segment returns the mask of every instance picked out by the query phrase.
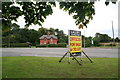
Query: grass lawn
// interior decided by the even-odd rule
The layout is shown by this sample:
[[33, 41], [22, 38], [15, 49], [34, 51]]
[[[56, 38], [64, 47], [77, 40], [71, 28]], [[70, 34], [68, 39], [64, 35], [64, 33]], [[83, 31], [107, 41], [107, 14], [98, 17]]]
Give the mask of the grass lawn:
[[78, 64], [75, 60], [71, 60], [71, 64], [68, 64], [67, 62], [68, 58], [64, 58], [64, 59], [61, 63], [57, 62], [60, 60], [60, 57], [30, 57], [20, 56], [18, 57], [3, 57], [3, 61], [2, 65], [3, 69], [2, 76], [4, 78], [118, 78], [118, 58], [91, 58], [94, 62], [95, 63], [90, 63], [88, 59], [84, 58], [83, 57], [82, 66], [78, 65]]

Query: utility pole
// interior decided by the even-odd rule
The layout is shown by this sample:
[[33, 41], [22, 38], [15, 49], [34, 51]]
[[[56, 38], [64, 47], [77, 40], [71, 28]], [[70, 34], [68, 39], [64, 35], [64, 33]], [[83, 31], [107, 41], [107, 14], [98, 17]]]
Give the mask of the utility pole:
[[85, 47], [85, 29], [81, 23], [78, 28], [80, 29], [84, 29], [84, 49]]
[[85, 47], [85, 27], [84, 29], [84, 49]]
[[112, 27], [113, 39], [113, 44], [115, 44], [114, 33], [113, 21], [112, 22]]

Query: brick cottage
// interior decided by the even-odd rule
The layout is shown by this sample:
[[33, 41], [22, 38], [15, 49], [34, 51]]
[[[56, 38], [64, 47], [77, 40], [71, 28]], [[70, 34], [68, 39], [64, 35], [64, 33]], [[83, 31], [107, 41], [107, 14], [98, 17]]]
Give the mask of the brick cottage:
[[52, 35], [51, 36], [49, 32], [47, 35], [44, 35], [39, 38], [40, 40], [40, 45], [49, 44], [57, 44], [58, 39], [57, 38], [56, 36]]

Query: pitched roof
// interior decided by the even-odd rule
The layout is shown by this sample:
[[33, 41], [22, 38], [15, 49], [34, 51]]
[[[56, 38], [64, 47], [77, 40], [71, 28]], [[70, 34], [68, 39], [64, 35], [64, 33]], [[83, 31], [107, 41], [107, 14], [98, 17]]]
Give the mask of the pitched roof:
[[48, 35], [50, 36], [46, 35], [41, 36], [39, 39], [44, 39], [45, 38], [49, 39], [52, 38], [57, 39], [57, 37], [53, 35]]

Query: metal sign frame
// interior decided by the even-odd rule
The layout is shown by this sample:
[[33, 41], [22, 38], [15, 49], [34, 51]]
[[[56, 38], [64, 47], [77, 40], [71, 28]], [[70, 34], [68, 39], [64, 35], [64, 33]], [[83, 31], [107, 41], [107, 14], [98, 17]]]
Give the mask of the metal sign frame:
[[[68, 50], [59, 61], [60, 63], [62, 61], [64, 57], [68, 54], [68, 63], [70, 63], [70, 57], [73, 57], [72, 61], [73, 60], [75, 59], [79, 65], [83, 65], [75, 58], [77, 57], [75, 56], [80, 56], [80, 62], [81, 60], [82, 62], [81, 57], [82, 52], [90, 61], [92, 64], [93, 62], [88, 56], [82, 49], [82, 42], [81, 31], [72, 30], [68, 30], [68, 37], [69, 35], [68, 40]], [[79, 36], [81, 39], [81, 44], [80, 42], [81, 47], [81, 51], [79, 52], [75, 52], [71, 53], [70, 48], [70, 36], [71, 34], [70, 31], [73, 31], [73, 34], [71, 35], [76, 36], [75, 35], [74, 31], [78, 33], [77, 36]], [[80, 54], [75, 55], [77, 54], [75, 53], [79, 53]], [[79, 34], [79, 32], [80, 32], [80, 33]]]

